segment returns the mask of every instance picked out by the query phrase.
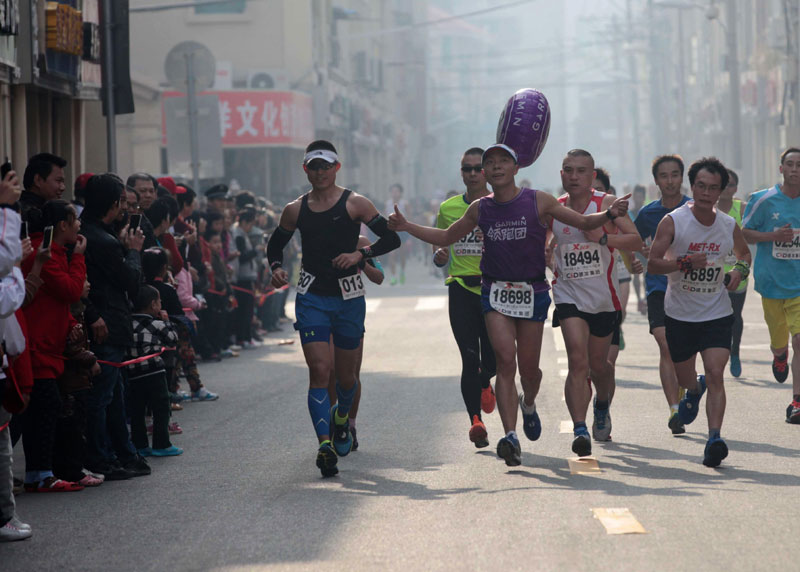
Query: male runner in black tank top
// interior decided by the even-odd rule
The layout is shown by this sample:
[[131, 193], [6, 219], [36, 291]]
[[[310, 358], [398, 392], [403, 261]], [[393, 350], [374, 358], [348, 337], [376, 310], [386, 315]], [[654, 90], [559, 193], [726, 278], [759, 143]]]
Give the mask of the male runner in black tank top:
[[[307, 147], [303, 165], [313, 189], [287, 205], [282, 213], [279, 226], [270, 238], [267, 254], [273, 274], [272, 285], [278, 288], [288, 283], [289, 276], [282, 267], [283, 250], [296, 228], [300, 230], [302, 246], [302, 267], [297, 287], [295, 330], [299, 330], [303, 351], [310, 375], [308, 406], [319, 443], [316, 463], [325, 478], [337, 474], [337, 456], [346, 456], [352, 448], [352, 437], [349, 429], [348, 416], [356, 389], [356, 366], [359, 354], [358, 349], [364, 330], [365, 309], [363, 280], [357, 266], [362, 260], [388, 253], [401, 245], [396, 233], [388, 229], [387, 222], [367, 198], [336, 185], [336, 174], [341, 166], [334, 146], [326, 141], [315, 141]], [[370, 247], [358, 248], [359, 228], [363, 221], [380, 238]], [[338, 404], [331, 408], [327, 388], [332, 371], [336, 375]], [[334, 343], [334, 359], [332, 363], [329, 347], [331, 335]]]

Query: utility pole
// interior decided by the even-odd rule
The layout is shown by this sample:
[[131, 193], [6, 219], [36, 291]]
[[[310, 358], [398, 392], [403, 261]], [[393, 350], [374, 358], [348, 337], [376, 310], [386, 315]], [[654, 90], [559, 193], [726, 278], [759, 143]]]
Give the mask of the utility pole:
[[733, 149], [732, 155], [735, 168], [740, 170], [743, 166], [742, 161], [742, 142], [740, 88], [740, 76], [738, 52], [738, 33], [736, 0], [728, 0], [726, 5], [727, 11], [726, 17], [727, 23], [726, 33], [727, 39], [730, 91], [730, 98], [731, 128]]
[[639, 182], [639, 175], [642, 171], [642, 147], [641, 143], [638, 139], [641, 133], [640, 123], [639, 97], [638, 92], [639, 86], [635, 55], [630, 43], [634, 35], [632, 9], [632, 0], [626, 0], [626, 24], [627, 30], [628, 60], [629, 74], [631, 83], [630, 88], [630, 101], [633, 124], [633, 144], [635, 159], [635, 167], [632, 171], [635, 178], [634, 182]]
[[117, 165], [116, 124], [115, 117], [116, 113], [115, 104], [113, 39], [112, 0], [103, 0], [102, 8], [103, 30], [103, 42], [102, 47], [103, 57], [102, 76], [106, 102], [107, 168], [109, 172], [116, 172]]

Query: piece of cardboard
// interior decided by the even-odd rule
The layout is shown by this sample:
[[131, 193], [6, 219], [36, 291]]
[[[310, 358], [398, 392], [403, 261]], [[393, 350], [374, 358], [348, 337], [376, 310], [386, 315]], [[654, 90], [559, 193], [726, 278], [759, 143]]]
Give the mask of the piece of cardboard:
[[607, 534], [611, 535], [628, 534], [646, 534], [647, 532], [641, 524], [632, 514], [628, 508], [593, 508], [592, 511], [596, 519], [600, 520], [601, 524], [605, 527]]
[[602, 472], [596, 459], [591, 457], [584, 457], [580, 458], [573, 458], [567, 459], [571, 474], [594, 474]]

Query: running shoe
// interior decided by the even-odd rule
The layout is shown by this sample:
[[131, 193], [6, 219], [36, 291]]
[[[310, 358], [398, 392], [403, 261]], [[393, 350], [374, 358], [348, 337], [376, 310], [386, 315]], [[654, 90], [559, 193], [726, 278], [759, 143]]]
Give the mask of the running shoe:
[[352, 449], [353, 440], [349, 425], [349, 419], [346, 417], [342, 424], [336, 423], [336, 413], [338, 410], [338, 404], [331, 407], [330, 416], [331, 424], [333, 427], [333, 445], [336, 452], [341, 458], [348, 455]]
[[733, 377], [739, 378], [742, 372], [741, 363], [740, 359], [738, 355], [731, 354], [730, 359], [730, 372]]
[[482, 389], [481, 394], [481, 408], [484, 413], [488, 414], [492, 413], [495, 409], [496, 405], [496, 398], [494, 390], [491, 383], [487, 387]]
[[351, 450], [352, 451], [356, 451], [358, 448], [359, 444], [357, 438], [357, 436], [356, 427], [351, 426], [350, 428], [351, 436], [352, 434], [353, 444]]
[[316, 461], [316, 465], [320, 470], [323, 477], [332, 477], [338, 473], [337, 462], [337, 455], [330, 441], [325, 441], [319, 445]]
[[204, 387], [195, 392], [192, 392], [191, 397], [191, 401], [214, 401], [218, 399], [219, 395], [209, 391]]
[[168, 425], [168, 430], [169, 434], [173, 435], [178, 434], [182, 434], [183, 432], [182, 428], [181, 428], [177, 422], [170, 422]]
[[582, 427], [575, 431], [574, 438], [572, 444], [572, 451], [579, 457], [585, 457], [591, 455], [591, 439], [587, 429]]
[[497, 448], [497, 455], [504, 460], [507, 466], [517, 466], [521, 465], [521, 449], [518, 439], [509, 436], [505, 436], [498, 441]]
[[83, 490], [84, 486], [79, 484], [76, 482], [65, 481], [52, 476], [50, 476], [39, 482], [27, 483], [24, 484], [25, 492], [30, 493], [55, 492], [75, 492]]
[[32, 531], [30, 528], [24, 529], [18, 527], [10, 521], [0, 528], [0, 542], [8, 542], [24, 540], [32, 536]]
[[680, 417], [679, 413], [676, 411], [669, 416], [668, 426], [671, 430], [673, 435], [684, 434], [685, 432], [685, 427]]
[[524, 403], [524, 392], [519, 394], [519, 403], [523, 419], [523, 429], [526, 436], [529, 440], [534, 441], [538, 440], [541, 434], [541, 422], [535, 407], [535, 400], [531, 411], [526, 412], [526, 407]]
[[177, 456], [183, 454], [183, 449], [173, 445], [169, 447], [161, 449], [151, 449], [151, 455], [155, 457]]
[[483, 448], [489, 445], [486, 428], [483, 422], [479, 419], [478, 415], [474, 415], [472, 425], [469, 431], [469, 440], [474, 443], [477, 448]]
[[779, 356], [773, 356], [772, 371], [775, 378], [779, 383], [784, 383], [788, 377], [789, 370], [788, 365], [788, 351]]
[[800, 402], [794, 401], [787, 407], [786, 418], [786, 422], [793, 424], [800, 424]]
[[697, 379], [699, 390], [698, 394], [690, 391], [686, 391], [679, 404], [679, 414], [681, 422], [686, 425], [691, 424], [696, 418], [699, 411], [699, 404], [702, 397], [706, 390], [705, 376], [701, 374]]
[[708, 440], [705, 447], [703, 464], [708, 467], [716, 467], [720, 465], [721, 461], [727, 457], [728, 453], [728, 448], [725, 442], [719, 436]]
[[597, 409], [597, 399], [595, 398], [593, 407], [594, 415], [594, 419], [592, 427], [592, 436], [595, 441], [611, 441], [611, 433], [612, 425], [610, 413], [610, 406], [605, 409]]
[[152, 449], [152, 448], [148, 446], [148, 447], [141, 448], [137, 450], [139, 455], [143, 457], [148, 457], [153, 456]]

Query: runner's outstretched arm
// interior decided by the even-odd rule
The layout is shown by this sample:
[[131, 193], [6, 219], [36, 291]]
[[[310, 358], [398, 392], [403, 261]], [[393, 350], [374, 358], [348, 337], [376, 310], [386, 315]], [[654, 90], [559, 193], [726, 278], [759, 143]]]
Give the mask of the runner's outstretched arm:
[[347, 204], [348, 212], [353, 220], [365, 223], [379, 238], [370, 246], [357, 250], [352, 253], [343, 253], [332, 260], [333, 267], [343, 269], [351, 267], [364, 260], [386, 254], [400, 247], [401, 243], [400, 238], [394, 230], [389, 228], [386, 220], [377, 210], [371, 201], [365, 197], [353, 193]]
[[478, 221], [478, 215], [479, 201], [475, 201], [469, 207], [463, 216], [446, 229], [440, 229], [418, 225], [407, 220], [396, 204], [394, 208], [395, 212], [389, 216], [389, 228], [398, 231], [404, 231], [427, 243], [443, 247], [447, 247], [465, 236], [474, 229]]
[[586, 231], [595, 229], [616, 218], [626, 215], [630, 193], [614, 201], [611, 207], [604, 212], [587, 215], [583, 215], [559, 203], [557, 199], [547, 193], [537, 193], [539, 215], [542, 220], [546, 220], [546, 216], [551, 216], [563, 223]]

